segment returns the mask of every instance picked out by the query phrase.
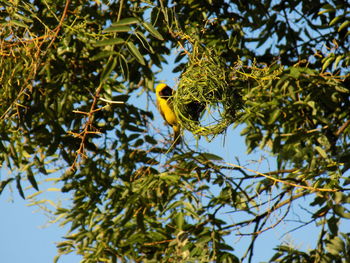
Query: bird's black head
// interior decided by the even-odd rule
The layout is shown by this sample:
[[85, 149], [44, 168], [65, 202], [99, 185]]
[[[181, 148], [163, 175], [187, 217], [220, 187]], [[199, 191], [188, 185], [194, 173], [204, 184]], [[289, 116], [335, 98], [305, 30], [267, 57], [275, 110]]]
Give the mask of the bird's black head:
[[166, 86], [161, 90], [159, 92], [159, 96], [162, 98], [166, 99], [170, 98], [173, 94], [173, 90], [168, 86]]

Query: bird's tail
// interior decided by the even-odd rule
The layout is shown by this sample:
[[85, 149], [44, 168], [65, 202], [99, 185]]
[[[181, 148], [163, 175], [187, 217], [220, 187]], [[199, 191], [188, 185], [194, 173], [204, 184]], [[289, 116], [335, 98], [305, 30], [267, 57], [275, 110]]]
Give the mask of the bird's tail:
[[176, 125], [173, 126], [174, 135], [174, 139], [173, 144], [174, 146], [178, 145], [181, 141], [182, 140], [181, 135], [181, 130], [180, 126]]

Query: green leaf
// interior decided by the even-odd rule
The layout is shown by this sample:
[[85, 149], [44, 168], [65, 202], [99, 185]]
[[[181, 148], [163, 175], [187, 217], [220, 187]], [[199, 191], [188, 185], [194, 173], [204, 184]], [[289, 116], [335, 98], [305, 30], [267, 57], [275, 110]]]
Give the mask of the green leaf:
[[344, 241], [339, 237], [337, 236], [333, 238], [326, 246], [327, 251], [333, 255], [335, 255], [337, 256], [341, 254], [341, 252], [345, 250], [345, 246]]
[[327, 220], [327, 224], [330, 231], [332, 235], [337, 236], [338, 234], [338, 228], [339, 218], [334, 216], [331, 217], [331, 218]]
[[10, 178], [8, 179], [7, 179], [3, 181], [0, 182], [0, 196], [2, 192], [5, 188], [7, 184], [14, 180], [14, 178]]
[[141, 128], [138, 127], [140, 126], [130, 125], [132, 124], [128, 124], [126, 125], [126, 129], [127, 129], [131, 131], [138, 132], [144, 132], [145, 130]]
[[218, 247], [220, 250], [233, 251], [234, 249], [229, 245], [224, 243], [220, 243], [218, 246]]
[[164, 210], [164, 212], [168, 211], [172, 209], [176, 209], [175, 208], [183, 205], [183, 202], [181, 201], [176, 201], [172, 203]]
[[341, 19], [344, 17], [342, 16], [338, 16], [334, 18], [329, 22], [330, 27], [331, 26], [334, 25], [336, 23]]
[[107, 28], [104, 30], [102, 31], [105, 33], [120, 32], [127, 32], [131, 31], [131, 28], [128, 26], [112, 26], [108, 28]]
[[335, 7], [328, 3], [326, 4], [325, 4], [320, 8], [323, 9], [330, 9], [335, 10]]
[[209, 231], [208, 234], [207, 234], [202, 237], [198, 239], [197, 243], [206, 243], [212, 240], [211, 234]]
[[153, 25], [147, 22], [143, 22], [142, 24], [144, 27], [151, 35], [160, 40], [164, 40], [163, 36], [155, 29]]
[[112, 23], [112, 27], [113, 26], [128, 25], [135, 24], [139, 23], [139, 19], [135, 17], [130, 17], [128, 18], [124, 18], [120, 20], [117, 22]]
[[327, 158], [327, 154], [324, 149], [323, 149], [319, 146], [315, 146], [315, 149], [322, 157], [326, 159]]
[[301, 71], [299, 67], [291, 67], [289, 70], [290, 73], [289, 74], [290, 76], [296, 79], [299, 78], [299, 77], [301, 73]]
[[341, 86], [335, 86], [335, 89], [340, 92], [343, 93], [349, 93], [350, 91], [349, 89]]
[[27, 23], [32, 23], [33, 21], [31, 18], [24, 16], [18, 13], [17, 12], [14, 16], [14, 17], [18, 17], [17, 18], [22, 20], [26, 22]]
[[159, 142], [156, 140], [152, 137], [148, 135], [146, 135], [145, 138], [146, 142], [150, 143], [151, 144], [155, 145]]
[[102, 51], [90, 58], [91, 61], [94, 61], [104, 58], [114, 55], [118, 55], [118, 53], [114, 51]]
[[32, 186], [38, 191], [39, 191], [38, 185], [33, 174], [31, 170], [26, 171], [28, 172], [28, 173], [27, 177]]
[[144, 218], [143, 213], [139, 212], [138, 214], [137, 212], [136, 219], [137, 225], [144, 233], [145, 229], [145, 225], [144, 222], [145, 222]]
[[318, 15], [325, 14], [323, 13], [335, 12], [336, 10], [334, 6], [333, 8], [333, 6], [329, 4], [326, 4], [322, 6], [322, 10], [323, 8], [324, 10], [318, 12]]
[[179, 212], [176, 216], [176, 225], [178, 230], [182, 230], [183, 228], [184, 220], [184, 216], [182, 212]]
[[333, 67], [334, 71], [336, 69], [339, 63], [345, 56], [346, 55], [340, 55], [338, 56], [337, 56], [334, 62]]
[[338, 31], [339, 32], [343, 30], [343, 29], [348, 27], [350, 25], [350, 21], [348, 20], [344, 22], [339, 26]]
[[116, 65], [117, 60], [114, 56], [114, 58], [110, 59], [107, 64], [104, 68], [104, 69], [101, 75], [100, 82], [104, 82], [109, 76], [110, 74], [114, 69]]
[[[53, 260], [53, 263], [58, 263], [59, 258], [60, 260], [61, 255], [59, 254], [55, 256]], [[58, 247], [58, 246], [57, 245], [57, 247]]]
[[334, 56], [330, 56], [328, 57], [324, 60], [324, 62], [322, 67], [322, 71], [323, 71], [334, 61], [335, 57]]
[[20, 27], [27, 28], [28, 26], [22, 22], [17, 20], [11, 20], [10, 23], [11, 24], [15, 25]]
[[149, 42], [146, 38], [142, 32], [138, 31], [137, 32], [136, 30], [135, 35], [140, 41], [143, 47], [149, 51], [150, 53], [154, 54], [154, 51], [152, 47], [149, 43]]
[[92, 44], [97, 47], [103, 46], [110, 45], [112, 45], [122, 44], [126, 41], [124, 39], [120, 38], [113, 38], [109, 39], [106, 39], [98, 41]]
[[209, 153], [203, 153], [197, 156], [201, 159], [208, 160], [222, 161], [223, 159], [223, 158], [217, 155]]
[[137, 139], [133, 145], [133, 147], [137, 147], [136, 148], [141, 146], [141, 144], [142, 146], [144, 142], [143, 139], [138, 139], [138, 141]]
[[345, 195], [341, 192], [336, 192], [334, 195], [334, 201], [337, 205], [338, 204], [344, 203], [343, 202], [342, 203], [343, 199], [345, 199]]
[[21, 178], [19, 174], [17, 177], [16, 175], [16, 186], [19, 192], [20, 196], [24, 199], [25, 199], [25, 197], [21, 184]]
[[121, 101], [126, 102], [130, 97], [130, 95], [123, 94], [121, 95], [113, 96], [113, 100], [116, 101]]
[[130, 52], [136, 59], [141, 65], [145, 65], [146, 64], [143, 57], [139, 51], [136, 47], [132, 42], [127, 42], [127, 46]]
[[129, 78], [129, 72], [128, 63], [125, 57], [121, 54], [119, 54], [118, 58], [118, 62], [121, 68], [123, 77], [126, 82]]
[[341, 205], [334, 205], [333, 207], [333, 211], [338, 215], [344, 218], [350, 219], [350, 213], [346, 212], [344, 207]]
[[273, 124], [278, 118], [280, 116], [281, 110], [279, 109], [275, 109], [270, 115], [268, 122], [269, 125]]
[[197, 211], [193, 205], [194, 204], [188, 203], [190, 202], [185, 202], [184, 205], [184, 209], [190, 213], [193, 218], [198, 220], [199, 218], [198, 213], [197, 215]]
[[294, 144], [297, 143], [306, 137], [306, 134], [301, 132], [293, 134], [289, 136], [288, 136], [286, 141], [285, 142], [286, 145], [290, 144]]

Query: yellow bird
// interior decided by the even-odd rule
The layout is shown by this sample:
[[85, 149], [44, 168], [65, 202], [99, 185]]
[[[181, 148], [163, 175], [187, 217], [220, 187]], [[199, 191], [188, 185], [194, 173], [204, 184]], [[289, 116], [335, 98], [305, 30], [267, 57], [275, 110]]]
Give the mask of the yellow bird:
[[172, 126], [174, 133], [174, 145], [176, 145], [181, 142], [181, 127], [175, 114], [173, 110], [172, 99], [173, 94], [174, 96], [174, 92], [170, 87], [163, 83], [161, 83], [156, 86], [156, 98], [158, 109], [164, 119], [167, 123], [168, 125]]

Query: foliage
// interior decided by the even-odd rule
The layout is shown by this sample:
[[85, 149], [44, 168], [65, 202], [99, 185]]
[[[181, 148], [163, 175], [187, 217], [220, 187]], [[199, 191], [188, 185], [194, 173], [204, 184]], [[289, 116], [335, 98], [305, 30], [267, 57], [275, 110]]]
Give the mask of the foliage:
[[[302, 203], [311, 215], [299, 221], [299, 227], [312, 223], [318, 226], [320, 234], [314, 249], [306, 252], [284, 244], [279, 245], [271, 261], [280, 262], [347, 262], [350, 244], [349, 233], [340, 233], [340, 224], [350, 218], [348, 190], [350, 161], [349, 38], [349, 4], [344, 1], [332, 1], [325, 5], [319, 1], [227, 1], [221, 0], [127, 1], [37, 0], [31, 1], [0, 1], [0, 74], [2, 95], [0, 99], [0, 162], [9, 175], [1, 178], [0, 193], [13, 182], [22, 198], [27, 195], [23, 185], [27, 183], [38, 190], [40, 181], [58, 172], [63, 185], [62, 192], [71, 194], [71, 207], [59, 207], [56, 213], [62, 224], [68, 224], [72, 229], [58, 245], [60, 255], [73, 252], [82, 255], [84, 262], [169, 262], [173, 261], [192, 262], [254, 262], [254, 245], [260, 234], [275, 227], [287, 217], [297, 201], [306, 196], [310, 204]], [[152, 112], [129, 99], [140, 93], [152, 93], [157, 71], [167, 62], [166, 57], [173, 48], [180, 48], [173, 72], [182, 72], [178, 92], [196, 93], [199, 104], [208, 105], [198, 94], [189, 70], [199, 71], [195, 63], [198, 57], [193, 42], [210, 53], [208, 68], [224, 68], [230, 83], [211, 76], [201, 87], [210, 82], [205, 99], [214, 104], [219, 99], [220, 107], [225, 107], [223, 118], [229, 113], [228, 121], [219, 122], [221, 132], [231, 124], [242, 125], [248, 153], [261, 148], [276, 157], [276, 171], [256, 171], [239, 163], [231, 164], [210, 153], [194, 150], [190, 145], [167, 154], [167, 145], [159, 142], [160, 135], [151, 133]], [[235, 235], [249, 235], [252, 241], [245, 252], [234, 250], [229, 238]], [[195, 132], [199, 125], [182, 118], [182, 122], [186, 128]], [[233, 223], [226, 220], [222, 213], [239, 214]], [[175, 96], [175, 105], [181, 105], [181, 98]]]

